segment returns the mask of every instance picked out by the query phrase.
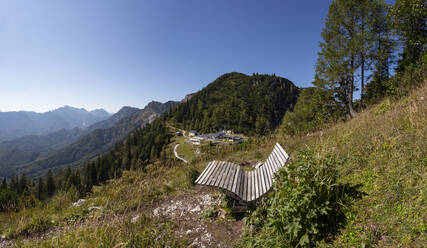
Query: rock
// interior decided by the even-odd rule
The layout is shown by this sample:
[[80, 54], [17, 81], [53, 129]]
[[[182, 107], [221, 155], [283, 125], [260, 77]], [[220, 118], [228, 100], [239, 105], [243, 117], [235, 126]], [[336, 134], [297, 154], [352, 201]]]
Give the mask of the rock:
[[90, 208], [89, 206], [88, 211], [97, 210], [101, 210], [102, 208], [98, 206], [93, 206], [91, 207]]
[[1, 239], [6, 239], [6, 237], [7, 236], [3, 235], [2, 234]]
[[195, 208], [191, 209], [190, 208], [190, 212], [194, 213], [195, 212], [200, 212], [201, 210], [200, 204], [199, 206], [198, 204]]
[[141, 215], [137, 215], [131, 219], [131, 223], [133, 223], [133, 224], [137, 222], [139, 220], [140, 216]]
[[85, 203], [87, 201], [84, 199], [80, 199], [76, 202], [72, 203], [72, 206], [75, 207], [79, 207]]
[[157, 208], [153, 210], [153, 216], [158, 217], [159, 215], [159, 208]]

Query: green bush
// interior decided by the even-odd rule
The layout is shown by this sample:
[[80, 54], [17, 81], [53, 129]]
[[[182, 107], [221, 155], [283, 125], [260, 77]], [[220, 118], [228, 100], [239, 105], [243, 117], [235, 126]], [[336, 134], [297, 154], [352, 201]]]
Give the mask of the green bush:
[[337, 119], [340, 116], [337, 105], [334, 101], [332, 97], [327, 91], [312, 87], [303, 89], [301, 91], [293, 111], [286, 112], [280, 128], [282, 133], [293, 135], [300, 135], [319, 130], [326, 124]]
[[17, 193], [8, 189], [4, 188], [0, 188], [0, 212], [3, 211], [19, 210], [19, 197]]
[[34, 217], [31, 221], [23, 226], [18, 228], [15, 232], [11, 234], [12, 237], [25, 236], [43, 232], [47, 230], [54, 225], [54, 222], [48, 219], [47, 216], [41, 215]]
[[189, 168], [186, 173], [187, 181], [189, 185], [195, 185], [195, 181], [199, 176], [200, 174], [198, 170], [192, 167], [193, 168]]
[[318, 241], [323, 240], [334, 234], [345, 220], [342, 208], [350, 188], [346, 186], [341, 186], [336, 184], [336, 172], [335, 168], [340, 162], [333, 157], [328, 156], [324, 158], [315, 157], [314, 151], [307, 151], [301, 153], [296, 156], [296, 160], [291, 163], [285, 168], [280, 170], [277, 180], [274, 186], [274, 191], [271, 197], [265, 200], [251, 215], [247, 220], [248, 224], [252, 225], [255, 229], [255, 233], [248, 233], [244, 240], [245, 246], [264, 247], [282, 247], [311, 246]]

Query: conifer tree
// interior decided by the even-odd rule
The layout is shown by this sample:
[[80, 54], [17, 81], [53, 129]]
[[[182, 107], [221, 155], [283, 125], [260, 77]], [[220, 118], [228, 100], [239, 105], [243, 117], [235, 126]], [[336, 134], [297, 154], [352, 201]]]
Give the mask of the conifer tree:
[[319, 44], [321, 49], [318, 55], [318, 60], [316, 66], [316, 82], [319, 87], [332, 91], [337, 101], [341, 103], [346, 113], [351, 116], [354, 116], [353, 101], [353, 95], [354, 91], [357, 87], [357, 71], [360, 70], [361, 105], [363, 103], [365, 92], [365, 80], [369, 77], [366, 72], [370, 71], [372, 65], [386, 73], [388, 62], [392, 49], [386, 16], [388, 7], [386, 3], [382, 0], [359, 0], [355, 1], [335, 0], [330, 5], [325, 25], [322, 34], [323, 41]]
[[13, 176], [11, 179], [10, 185], [10, 189], [15, 192], [18, 192], [19, 189], [18, 178], [17, 176]]
[[55, 181], [53, 177], [52, 171], [50, 170], [49, 170], [46, 177], [46, 190], [49, 197], [50, 197], [55, 193], [56, 189]]
[[39, 200], [43, 200], [43, 195], [44, 197], [45, 191], [44, 182], [42, 177], [40, 177], [38, 181], [37, 196], [37, 197]]
[[396, 43], [392, 36], [392, 31], [390, 10], [390, 6], [383, 1], [378, 1], [372, 10], [373, 14], [370, 26], [373, 32], [373, 48], [370, 55], [373, 65], [373, 70], [372, 79], [367, 86], [365, 93], [363, 96], [371, 100], [374, 100], [384, 95], [386, 90], [383, 83], [390, 79], [390, 75], [391, 67], [394, 62], [394, 53], [396, 49]]
[[392, 10], [393, 24], [395, 30], [403, 46], [403, 51], [401, 60], [399, 62], [397, 69], [399, 71], [403, 71], [406, 66], [417, 62], [426, 49], [427, 37], [427, 26], [426, 22], [427, 16], [427, 3], [423, 0], [397, 0]]
[[18, 194], [21, 194], [27, 189], [28, 185], [27, 179], [25, 174], [24, 172], [21, 176], [19, 183]]

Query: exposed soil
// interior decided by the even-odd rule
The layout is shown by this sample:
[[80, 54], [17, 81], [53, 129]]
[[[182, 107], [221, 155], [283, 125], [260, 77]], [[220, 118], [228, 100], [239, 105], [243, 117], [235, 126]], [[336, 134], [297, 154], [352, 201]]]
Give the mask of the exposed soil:
[[[220, 207], [222, 196], [219, 192], [206, 187], [196, 186], [191, 190], [176, 195], [170, 196], [155, 202], [147, 207], [120, 215], [103, 218], [101, 221], [105, 224], [109, 222], [119, 221], [132, 216], [132, 221], [137, 221], [140, 215], [143, 214], [156, 218], [160, 221], [165, 218], [172, 220], [176, 224], [175, 235], [181, 239], [186, 239], [190, 241], [190, 247], [198, 247], [202, 248], [217, 247], [233, 247], [234, 242], [241, 236], [244, 226], [243, 220], [238, 220], [228, 215]], [[83, 226], [96, 228], [99, 223], [86, 222], [81, 223], [77, 223], [64, 227], [55, 227], [43, 233], [35, 234], [28, 237], [21, 238], [20, 241], [33, 241], [46, 239], [64, 232], [68, 232]], [[11, 247], [15, 246], [16, 240], [11, 240], [0, 237], [0, 248]]]
[[[220, 209], [222, 195], [217, 192], [206, 187], [196, 186], [193, 190], [158, 202], [152, 210], [151, 216], [155, 218], [167, 218], [171, 219], [177, 224], [177, 228], [174, 234], [179, 238], [184, 238], [190, 240], [190, 247], [232, 247], [234, 243], [241, 235], [244, 225], [243, 220], [237, 220], [230, 216], [227, 216], [224, 210]], [[210, 214], [210, 218], [206, 216]]]
[[240, 164], [241, 167], [249, 169], [255, 169], [256, 165], [261, 162], [257, 160], [248, 160], [250, 161], [245, 161]]

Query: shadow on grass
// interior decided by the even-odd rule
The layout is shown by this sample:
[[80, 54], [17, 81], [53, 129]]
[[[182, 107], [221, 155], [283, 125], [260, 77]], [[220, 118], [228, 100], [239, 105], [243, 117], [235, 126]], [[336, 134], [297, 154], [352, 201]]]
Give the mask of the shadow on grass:
[[319, 218], [319, 223], [324, 223], [323, 228], [320, 229], [321, 239], [329, 243], [334, 240], [332, 239], [339, 233], [340, 229], [344, 227], [347, 223], [344, 207], [350, 206], [352, 201], [359, 199], [361, 199], [368, 194], [359, 190], [364, 185], [360, 184], [355, 185], [345, 184], [339, 184], [334, 186], [332, 191], [333, 197], [331, 197], [331, 206], [334, 206], [332, 210], [328, 215], [324, 215]]

